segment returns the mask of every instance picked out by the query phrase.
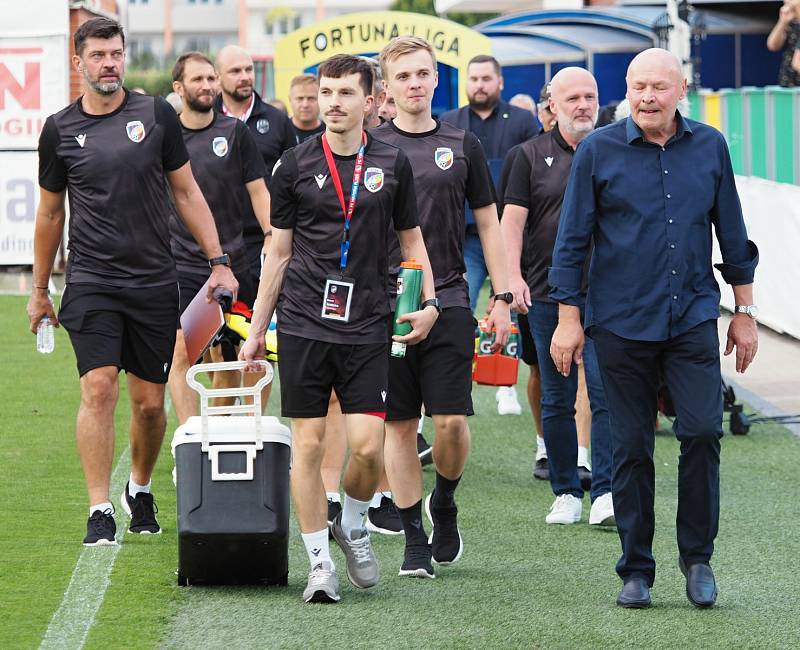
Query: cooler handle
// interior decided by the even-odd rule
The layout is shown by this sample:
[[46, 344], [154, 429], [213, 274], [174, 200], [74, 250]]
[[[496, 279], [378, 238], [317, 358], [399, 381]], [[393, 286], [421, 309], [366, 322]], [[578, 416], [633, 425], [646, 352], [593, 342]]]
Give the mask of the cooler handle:
[[[208, 450], [208, 455], [211, 462], [211, 481], [226, 481], [253, 480], [254, 461], [256, 457], [256, 447], [248, 444], [234, 444], [232, 445], [212, 445]], [[244, 452], [247, 460], [246, 464], [247, 466], [245, 472], [233, 473], [224, 473], [219, 471], [219, 453]]]

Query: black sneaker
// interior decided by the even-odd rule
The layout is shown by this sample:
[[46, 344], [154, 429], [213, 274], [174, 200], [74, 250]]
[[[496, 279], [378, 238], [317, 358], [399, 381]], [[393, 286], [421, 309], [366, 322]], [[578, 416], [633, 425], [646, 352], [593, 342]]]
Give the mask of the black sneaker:
[[418, 456], [422, 466], [430, 465], [433, 461], [432, 454], [432, 446], [428, 444], [424, 437], [421, 433], [417, 433], [417, 444]]
[[463, 554], [463, 541], [457, 523], [457, 516], [458, 510], [456, 505], [433, 507], [432, 502], [433, 492], [426, 498], [425, 505], [426, 513], [432, 525], [432, 532], [429, 539], [431, 546], [433, 562], [440, 565], [447, 565], [457, 562]]
[[382, 496], [380, 506], [376, 508], [371, 507], [368, 509], [366, 521], [366, 528], [371, 532], [387, 535], [400, 535], [404, 534], [402, 523], [399, 513], [392, 499]]
[[584, 466], [578, 464], [577, 470], [579, 479], [581, 484], [581, 488], [585, 491], [591, 491], [592, 475], [591, 470]]
[[431, 561], [432, 556], [430, 544], [415, 544], [413, 545], [406, 545], [404, 553], [404, 560], [398, 575], [403, 576], [415, 577], [433, 579], [435, 575]]
[[83, 541], [84, 546], [118, 545], [115, 538], [116, 530], [116, 526], [112, 511], [108, 509], [104, 511], [95, 510], [89, 518], [87, 522], [87, 533]]
[[145, 534], [161, 534], [161, 529], [154, 514], [158, 512], [152, 493], [139, 493], [135, 497], [131, 497], [128, 492], [128, 482], [126, 485], [121, 496], [121, 504], [124, 510], [131, 518], [129, 529], [130, 533]]
[[549, 481], [550, 476], [549, 471], [549, 465], [548, 458], [544, 457], [539, 459], [535, 461], [533, 472], [533, 477], [538, 480]]
[[329, 534], [329, 539], [333, 539], [331, 528], [333, 521], [336, 517], [342, 510], [342, 504], [338, 502], [327, 499], [327, 519]]

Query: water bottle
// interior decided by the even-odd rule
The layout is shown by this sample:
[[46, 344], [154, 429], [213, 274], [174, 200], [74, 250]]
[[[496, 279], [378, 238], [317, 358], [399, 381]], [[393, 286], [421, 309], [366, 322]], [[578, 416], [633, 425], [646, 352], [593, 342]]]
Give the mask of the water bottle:
[[[403, 336], [409, 334], [412, 330], [411, 324], [407, 322], [398, 323], [397, 319], [402, 315], [419, 310], [423, 277], [422, 266], [413, 259], [401, 263], [397, 281], [397, 296], [393, 331], [394, 335]], [[392, 341], [391, 348], [391, 356], [399, 358], [405, 358], [407, 344], [399, 342]]]
[[37, 352], [45, 354], [51, 354], [54, 350], [54, 328], [48, 316], [44, 316], [39, 323], [37, 331]]

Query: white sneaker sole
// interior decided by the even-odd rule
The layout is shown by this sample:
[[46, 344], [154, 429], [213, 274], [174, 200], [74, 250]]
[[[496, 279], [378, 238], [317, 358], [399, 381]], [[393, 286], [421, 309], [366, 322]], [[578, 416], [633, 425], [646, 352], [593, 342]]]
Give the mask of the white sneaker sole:
[[[447, 566], [455, 563], [462, 557], [464, 548], [463, 539], [458, 528], [459, 540], [459, 549], [456, 555], [452, 560], [446, 561], [439, 561], [432, 557], [432, 563], [442, 566]], [[427, 496], [425, 503], [425, 511], [431, 525], [432, 529], [427, 542], [432, 545], [434, 523], [430, 508], [430, 504], [432, 496], [432, 493]]]
[[425, 579], [435, 579], [435, 574], [430, 573], [426, 570], [422, 568], [417, 569], [409, 570], [400, 569], [397, 576], [406, 577], [415, 577]]
[[501, 406], [499, 403], [497, 410], [499, 415], [515, 415], [519, 416], [523, 412], [520, 405]]
[[404, 530], [397, 531], [381, 528], [373, 524], [367, 516], [365, 527], [371, 532], [384, 535], [391, 536], [397, 536], [404, 535]]
[[[120, 497], [120, 503], [123, 510], [130, 519], [132, 517], [132, 513], [130, 508], [127, 502], [125, 491], [125, 487], [123, 487], [123, 491]], [[159, 523], [159, 530], [154, 533], [150, 531], [134, 531], [129, 528], [128, 531], [133, 534], [146, 535], [157, 535], [161, 534], [162, 530]]]
[[116, 540], [110, 541], [105, 539], [101, 539], [96, 542], [92, 543], [83, 543], [83, 546], [88, 547], [111, 546], [119, 546], [118, 542]]
[[593, 526], [606, 527], [616, 527], [616, 523], [615, 516], [613, 513], [602, 518], [599, 518], [590, 514], [589, 524]]

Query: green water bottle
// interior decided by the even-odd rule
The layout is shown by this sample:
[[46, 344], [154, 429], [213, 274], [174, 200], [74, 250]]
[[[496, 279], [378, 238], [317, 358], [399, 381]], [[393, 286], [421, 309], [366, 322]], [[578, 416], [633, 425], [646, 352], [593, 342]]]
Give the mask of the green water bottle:
[[[423, 278], [422, 265], [417, 263], [413, 258], [401, 263], [397, 281], [397, 294], [393, 334], [400, 336], [408, 335], [412, 330], [411, 324], [407, 322], [398, 323], [397, 319], [401, 316], [419, 310]], [[405, 358], [407, 344], [392, 341], [391, 348], [391, 356], [399, 358]]]

